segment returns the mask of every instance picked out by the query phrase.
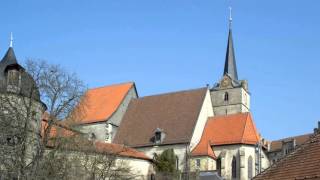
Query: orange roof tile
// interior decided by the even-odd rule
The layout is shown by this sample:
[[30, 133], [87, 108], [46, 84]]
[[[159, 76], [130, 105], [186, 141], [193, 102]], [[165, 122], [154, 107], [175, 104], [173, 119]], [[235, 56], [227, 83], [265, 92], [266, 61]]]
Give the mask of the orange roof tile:
[[[49, 139], [59, 137], [70, 137], [75, 135], [80, 134], [80, 133], [73, 130], [69, 128], [64, 125], [58, 123], [58, 122], [54, 122], [56, 123], [52, 125], [48, 136]], [[47, 127], [48, 129], [48, 124], [47, 120], [43, 119], [41, 122], [41, 137], [44, 137], [45, 131]]]
[[134, 83], [130, 82], [127, 83], [112, 85], [88, 90], [79, 104], [76, 109], [80, 109], [81, 113], [76, 121], [77, 124], [85, 124], [99, 122], [103, 121], [107, 121], [118, 108], [129, 91], [134, 85]]
[[252, 179], [256, 180], [272, 180], [276, 179], [287, 180], [304, 180], [308, 179], [319, 180], [320, 178], [320, 136], [319, 132], [314, 133], [308, 140], [292, 152], [279, 161], [275, 163], [267, 169]]
[[216, 159], [216, 157], [211, 147], [210, 143], [206, 140], [202, 140], [193, 150], [191, 154], [193, 156], [208, 156], [214, 159]]
[[255, 144], [259, 142], [259, 136], [251, 115], [250, 113], [238, 113], [238, 114], [210, 117], [207, 122], [200, 141], [196, 148], [194, 150], [196, 154], [206, 154], [208, 151], [206, 144], [215, 145], [219, 145], [242, 144]]
[[148, 160], [152, 160], [152, 159], [148, 157], [142, 152], [136, 150], [132, 148], [126, 147], [123, 145], [115, 144], [111, 143], [107, 143], [99, 141], [98, 141], [94, 143], [95, 147], [95, 148], [98, 152], [102, 152], [113, 153], [118, 155], [121, 156], [134, 158]]

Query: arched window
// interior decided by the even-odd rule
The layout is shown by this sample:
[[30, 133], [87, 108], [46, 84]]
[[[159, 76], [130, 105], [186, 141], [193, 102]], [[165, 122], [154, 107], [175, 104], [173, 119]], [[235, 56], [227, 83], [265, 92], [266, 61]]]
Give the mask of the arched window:
[[249, 156], [248, 161], [248, 179], [252, 179], [253, 177], [253, 160], [252, 156]]
[[229, 101], [229, 96], [228, 92], [225, 92], [224, 99], [224, 101]]
[[221, 176], [221, 157], [219, 157], [216, 162], [216, 168], [219, 176]]
[[237, 178], [237, 165], [236, 158], [237, 157], [233, 156], [232, 163], [232, 178]]
[[179, 170], [179, 159], [177, 155], [176, 158], [176, 170]]

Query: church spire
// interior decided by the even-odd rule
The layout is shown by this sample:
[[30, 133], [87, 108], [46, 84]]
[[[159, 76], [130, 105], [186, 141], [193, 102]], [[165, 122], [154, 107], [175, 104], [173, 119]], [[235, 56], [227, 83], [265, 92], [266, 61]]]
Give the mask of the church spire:
[[224, 75], [228, 74], [233, 80], [238, 80], [237, 68], [236, 65], [235, 54], [233, 45], [232, 30], [232, 9], [233, 8], [229, 7], [230, 11], [229, 20], [229, 31], [228, 40], [226, 56], [225, 63], [224, 71]]
[[11, 47], [12, 49], [13, 45], [13, 33], [11, 31], [10, 36], [10, 42], [9, 47]]

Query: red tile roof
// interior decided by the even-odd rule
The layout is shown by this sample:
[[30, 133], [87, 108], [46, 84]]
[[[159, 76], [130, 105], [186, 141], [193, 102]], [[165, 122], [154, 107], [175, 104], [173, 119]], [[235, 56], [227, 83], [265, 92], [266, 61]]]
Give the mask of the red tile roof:
[[140, 159], [148, 160], [152, 160], [152, 159], [148, 157], [142, 152], [136, 150], [132, 148], [126, 147], [123, 145], [108, 143], [106, 143], [98, 141], [94, 143], [95, 147], [95, 149], [99, 152], [106, 152], [116, 154], [120, 156], [127, 157], [135, 158]]
[[[259, 142], [259, 135], [254, 123], [252, 117], [250, 113], [239, 113], [237, 114], [218, 116], [208, 118], [202, 137], [199, 144], [210, 143], [210, 145], [220, 145], [241, 144], [249, 144], [253, 145]], [[202, 150], [207, 151], [206, 148]]]
[[272, 141], [270, 144], [270, 148], [269, 152], [279, 151], [282, 150], [282, 145], [284, 141], [289, 141], [294, 139], [297, 147], [298, 146], [299, 146], [304, 143], [308, 140], [309, 140], [312, 134], [307, 134], [298, 136], [290, 137], [283, 139]]
[[279, 179], [283, 180], [300, 179], [320, 179], [320, 135], [319, 133], [311, 137], [307, 142], [303, 144], [293, 152], [282, 159], [254, 178], [256, 180], [264, 180]]
[[192, 156], [208, 156], [214, 159], [216, 159], [216, 157], [209, 142], [205, 140], [202, 140], [193, 150], [191, 153]]
[[[49, 135], [49, 141], [47, 145], [48, 148], [54, 148], [56, 141], [54, 140], [57, 140], [62, 137], [63, 138], [74, 138], [78, 137], [78, 138], [71, 141], [67, 144], [63, 145], [67, 148], [71, 150], [84, 151], [89, 151], [87, 150], [94, 151], [100, 153], [105, 153], [118, 155], [124, 157], [128, 157], [132, 158], [148, 160], [151, 161], [152, 159], [148, 157], [142, 152], [136, 150], [132, 148], [126, 147], [123, 145], [115, 144], [111, 143], [107, 143], [99, 141], [90, 141], [84, 137], [78, 136], [82, 134], [69, 128], [65, 125], [61, 124], [58, 122], [52, 126]], [[43, 137], [45, 129], [46, 128], [48, 127], [48, 123], [46, 119], [48, 115], [48, 113], [44, 114], [44, 119], [42, 120], [41, 127], [41, 136]], [[65, 143], [67, 141], [61, 141]]]
[[83, 98], [76, 109], [79, 110], [81, 115], [76, 115], [77, 119], [77, 124], [84, 124], [100, 122], [108, 120], [118, 108], [131, 88], [134, 86], [134, 83], [130, 82], [129, 83], [117, 84], [93, 89], [89, 89], [85, 94]]

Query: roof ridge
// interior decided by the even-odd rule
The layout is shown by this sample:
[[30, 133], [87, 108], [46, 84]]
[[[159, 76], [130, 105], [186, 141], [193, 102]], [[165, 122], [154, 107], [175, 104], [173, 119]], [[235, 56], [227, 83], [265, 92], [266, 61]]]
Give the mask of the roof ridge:
[[305, 136], [311, 136], [315, 134], [313, 133], [306, 133], [308, 134], [303, 134], [295, 136], [292, 136], [280, 139], [275, 140], [271, 140], [271, 142], [284, 141], [282, 140], [292, 139]]
[[173, 94], [183, 93], [184, 92], [188, 92], [195, 91], [203, 89], [207, 89], [209, 87], [203, 87], [199, 88], [195, 88], [186, 90], [182, 90], [178, 91], [168, 92], [157, 94], [144, 96], [137, 99], [142, 99], [151, 97], [162, 96]]
[[242, 134], [241, 140], [242, 144], [244, 142], [243, 138], [244, 140], [244, 136], [247, 126], [248, 118], [248, 114], [246, 114], [246, 118], [245, 123]]
[[135, 84], [133, 81], [127, 81], [129, 82], [124, 82], [120, 83], [107, 85], [98, 87], [90, 88], [86, 91], [101, 89], [108, 87], [117, 86], [121, 85], [132, 84], [132, 85]]

